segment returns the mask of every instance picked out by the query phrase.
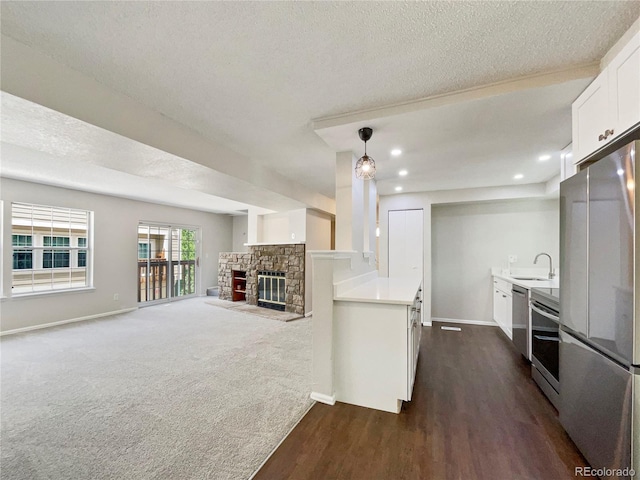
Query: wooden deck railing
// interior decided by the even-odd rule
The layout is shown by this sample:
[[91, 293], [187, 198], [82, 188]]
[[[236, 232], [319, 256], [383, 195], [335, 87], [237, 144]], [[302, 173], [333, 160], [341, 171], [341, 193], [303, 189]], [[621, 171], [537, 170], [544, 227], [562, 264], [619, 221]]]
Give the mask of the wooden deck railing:
[[[167, 298], [167, 281], [171, 281], [172, 285], [172, 296], [174, 297], [187, 295], [195, 293], [195, 260], [174, 260], [170, 262], [164, 259], [138, 260], [138, 302], [150, 301]], [[171, 272], [167, 271], [171, 262]], [[147, 296], [147, 277], [149, 282]], [[172, 275], [173, 279], [168, 277]]]

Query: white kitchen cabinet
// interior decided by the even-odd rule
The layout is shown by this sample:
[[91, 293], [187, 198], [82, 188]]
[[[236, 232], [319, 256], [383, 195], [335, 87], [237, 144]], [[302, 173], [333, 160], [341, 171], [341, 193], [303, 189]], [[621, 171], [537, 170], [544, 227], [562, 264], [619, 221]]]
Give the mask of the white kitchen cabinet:
[[333, 342], [335, 397], [338, 401], [399, 414], [403, 401], [411, 401], [414, 384], [422, 329], [420, 318], [422, 300], [420, 282], [409, 279], [380, 278], [334, 297], [334, 321]]
[[636, 124], [640, 119], [640, 33], [638, 33], [631, 40], [611, 62], [607, 67], [607, 71], [609, 87], [609, 100], [612, 125], [616, 130], [614, 137]]
[[640, 121], [640, 33], [637, 33], [575, 101], [572, 106], [572, 123], [573, 157], [574, 162], [578, 162], [605, 145], [632, 126]]
[[609, 110], [609, 90], [608, 77], [603, 71], [585, 90], [572, 105], [572, 130], [573, 156], [575, 160], [580, 160], [606, 143], [604, 137], [604, 132], [611, 126]]
[[511, 284], [504, 280], [493, 276], [493, 317], [498, 325], [511, 340], [512, 338], [512, 301]]

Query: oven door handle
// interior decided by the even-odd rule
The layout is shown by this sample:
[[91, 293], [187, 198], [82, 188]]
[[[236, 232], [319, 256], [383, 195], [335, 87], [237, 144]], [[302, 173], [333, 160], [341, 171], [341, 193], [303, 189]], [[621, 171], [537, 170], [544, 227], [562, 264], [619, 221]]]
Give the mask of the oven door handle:
[[534, 311], [539, 314], [558, 323], [559, 323], [559, 317], [557, 316], [552, 315], [549, 313], [539, 309], [539, 308], [535, 307], [534, 304], [530, 303], [530, 307], [532, 311]]
[[534, 335], [534, 338], [538, 340], [545, 341], [560, 342], [560, 339], [557, 337], [552, 337], [540, 335]]

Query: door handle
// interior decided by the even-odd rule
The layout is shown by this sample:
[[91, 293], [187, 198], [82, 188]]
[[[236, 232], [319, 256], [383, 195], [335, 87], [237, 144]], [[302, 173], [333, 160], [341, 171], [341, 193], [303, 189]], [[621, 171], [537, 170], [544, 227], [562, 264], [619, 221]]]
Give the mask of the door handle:
[[553, 337], [538, 335], [534, 335], [534, 338], [540, 340], [545, 341], [560, 342], [560, 339], [557, 337]]
[[531, 310], [547, 318], [552, 320], [557, 323], [559, 322], [559, 317], [557, 316], [552, 315], [549, 313], [544, 311], [537, 308], [532, 304], [530, 304], [530, 306]]
[[199, 257], [197, 257], [196, 260], [196, 266], [199, 267]]

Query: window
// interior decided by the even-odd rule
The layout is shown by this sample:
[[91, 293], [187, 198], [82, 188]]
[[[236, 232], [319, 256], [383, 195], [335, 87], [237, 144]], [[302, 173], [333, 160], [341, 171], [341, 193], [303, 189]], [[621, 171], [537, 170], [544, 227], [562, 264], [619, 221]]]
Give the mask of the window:
[[32, 263], [33, 253], [31, 248], [32, 244], [32, 235], [12, 235], [13, 257], [13, 269], [16, 270], [32, 269]]
[[[43, 268], [65, 268], [69, 267], [69, 249], [61, 249], [59, 250], [44, 250], [43, 255]], [[63, 237], [43, 236], [43, 243], [45, 247], [69, 247], [70, 243], [70, 237]]]
[[80, 267], [86, 267], [86, 260], [87, 250], [86, 252], [87, 244], [87, 240], [88, 239], [80, 237], [82, 238], [78, 238], [78, 247], [77, 266]]
[[74, 209], [15, 203], [12, 203], [12, 250], [13, 255], [12, 294], [17, 295], [44, 291], [83, 288], [91, 285], [91, 253], [90, 245], [92, 212]]
[[138, 246], [138, 258], [141, 259], [148, 259], [149, 257], [149, 244], [147, 243], [139, 243]]

